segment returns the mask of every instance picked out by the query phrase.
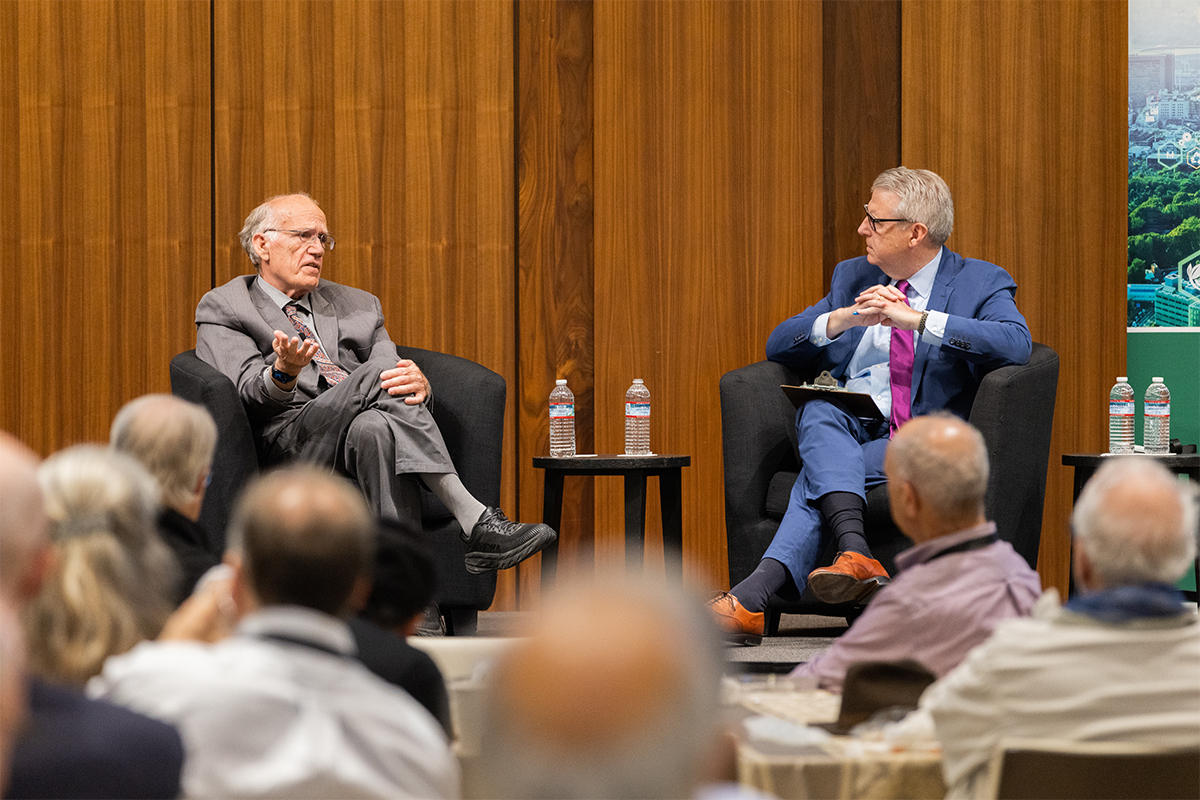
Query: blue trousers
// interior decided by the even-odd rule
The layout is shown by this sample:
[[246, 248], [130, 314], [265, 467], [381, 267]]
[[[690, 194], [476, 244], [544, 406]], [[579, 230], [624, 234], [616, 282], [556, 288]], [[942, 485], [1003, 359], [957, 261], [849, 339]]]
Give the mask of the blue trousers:
[[865, 424], [836, 401], [813, 399], [797, 409], [796, 421], [801, 469], [791, 493], [788, 508], [776, 534], [764, 556], [784, 563], [800, 592], [805, 588], [808, 574], [814, 569], [830, 535], [815, 504], [818, 499], [831, 492], [852, 492], [865, 499], [866, 490], [886, 481], [883, 471], [884, 452], [889, 441], [887, 421]]

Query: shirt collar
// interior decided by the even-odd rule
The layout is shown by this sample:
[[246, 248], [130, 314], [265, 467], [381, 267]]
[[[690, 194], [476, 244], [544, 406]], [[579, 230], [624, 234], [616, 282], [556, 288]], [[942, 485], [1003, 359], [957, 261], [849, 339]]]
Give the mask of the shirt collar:
[[910, 290], [923, 298], [929, 298], [942, 258], [944, 247], [939, 248], [933, 259], [908, 279]]
[[256, 277], [257, 286], [264, 291], [274, 304], [282, 310], [289, 304], [295, 304], [304, 312], [311, 315], [311, 302], [308, 295], [302, 298], [295, 300], [289, 297], [281, 291], [267, 282], [260, 275]]
[[261, 637], [268, 635], [278, 635], [308, 642], [349, 655], [355, 655], [357, 651], [353, 636], [347, 623], [339, 618], [305, 607], [290, 605], [272, 605], [260, 609], [246, 616], [237, 626], [237, 633], [244, 636]]
[[971, 540], [986, 537], [996, 532], [996, 526], [994, 522], [989, 521], [968, 529], [917, 544], [896, 556], [895, 561], [898, 571], [902, 571], [916, 565], [930, 561], [940, 553], [947, 549]]

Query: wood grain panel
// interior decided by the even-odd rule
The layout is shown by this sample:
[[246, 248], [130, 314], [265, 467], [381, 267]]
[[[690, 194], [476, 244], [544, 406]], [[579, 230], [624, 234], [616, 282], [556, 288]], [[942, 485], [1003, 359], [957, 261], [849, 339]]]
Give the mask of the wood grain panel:
[[169, 391], [169, 357], [193, 344], [192, 319], [196, 295], [210, 283], [209, 5], [173, 2], [66, 2], [0, 3], [0, 114], [5, 141], [2, 158], [5, 191], [0, 199], [0, 227], [15, 239], [9, 262], [0, 272], [0, 343], [8, 371], [21, 377], [0, 387], [0, 424], [44, 454], [79, 441], [105, 441], [112, 416], [123, 402], [148, 391]]
[[[520, 248], [518, 313], [520, 388], [518, 469], [520, 477], [520, 512], [525, 519], [541, 519], [544, 474], [532, 468], [531, 457], [549, 453], [548, 396], [557, 378], [566, 378], [576, 401], [576, 452], [595, 452], [594, 360], [593, 183], [593, 96], [592, 63], [593, 25], [591, 0], [524, 0], [519, 5], [518, 243]], [[594, 527], [593, 479], [582, 477], [566, 481], [558, 560], [565, 574], [580, 559], [591, 559]], [[522, 601], [540, 588], [540, 556], [522, 567]]]
[[506, 510], [515, 507], [516, 418], [513, 7], [511, 0], [471, 0], [453, 3], [373, 0], [234, 2], [215, 2], [216, 283], [251, 270], [235, 238], [247, 213], [267, 196], [301, 190], [310, 192], [324, 208], [338, 245], [326, 260], [325, 278], [369, 290], [381, 298], [390, 334], [396, 342], [455, 354], [480, 362], [508, 379], [502, 502]]
[[903, 162], [932, 169], [947, 179], [956, 199], [956, 229], [947, 246], [961, 253], [994, 261], [1011, 271], [1019, 287], [1017, 299], [1036, 339], [1058, 350], [1061, 364], [1039, 570], [1045, 583], [1066, 590], [1071, 477], [1060, 461], [1063, 452], [1097, 452], [1105, 446], [1105, 397], [1110, 384], [1125, 369], [1126, 97], [1127, 3], [1090, 0], [979, 2], [923, 1], [903, 5]]
[[[623, 397], [633, 377], [644, 378], [652, 396], [652, 446], [657, 452], [691, 454], [692, 466], [683, 473], [685, 570], [691, 582], [711, 588], [727, 584], [718, 381], [723, 372], [762, 359], [765, 340], [775, 324], [823, 295], [822, 172], [822, 4], [815, 3], [741, 2], [697, 3], [670, 0], [654, 3], [598, 2], [594, 7], [596, 120], [595, 447], [602, 452], [619, 452], [623, 445]], [[603, 562], [621, 560], [623, 523], [618, 480], [596, 482], [596, 540]], [[648, 540], [658, 543], [657, 501], [648, 513]], [[647, 569], [661, 562], [661, 549], [648, 546]]]

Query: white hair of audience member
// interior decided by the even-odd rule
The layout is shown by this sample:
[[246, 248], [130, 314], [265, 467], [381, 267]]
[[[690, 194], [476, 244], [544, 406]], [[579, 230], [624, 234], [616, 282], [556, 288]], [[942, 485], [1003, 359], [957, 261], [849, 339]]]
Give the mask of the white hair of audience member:
[[177, 509], [184, 507], [196, 497], [202, 478], [206, 477], [211, 465], [217, 438], [216, 426], [207, 409], [168, 394], [150, 394], [136, 398], [123, 406], [114, 419], [110, 433], [110, 445], [119, 451], [128, 453], [142, 463], [160, 485], [162, 504]]
[[986, 445], [980, 432], [973, 426], [948, 412], [940, 411], [921, 417], [925, 419], [945, 420], [966, 438], [966, 447], [961, 448], [928, 446], [928, 435], [900, 437], [894, 438], [888, 446], [888, 456], [896, 477], [911, 483], [923, 501], [942, 516], [949, 517], [981, 512], [986, 495], [989, 476], [989, 464]]
[[519, 798], [675, 798], [692, 796], [716, 754], [722, 665], [719, 641], [702, 602], [675, 588], [616, 576], [584, 586], [569, 587], [543, 600], [543, 610], [530, 636], [501, 655], [491, 673], [481, 732], [480, 789], [484, 796]]
[[944, 180], [934, 172], [923, 169], [911, 169], [904, 167], [896, 167], [883, 172], [873, 181], [872, 192], [878, 190], [888, 192], [897, 196], [898, 204], [895, 210], [896, 216], [910, 222], [918, 222], [926, 226], [931, 243], [940, 246], [948, 239], [953, 230], [954, 214], [952, 195]]
[[79, 445], [56, 453], [43, 462], [38, 472], [56, 561], [40, 592], [21, 612], [28, 641], [31, 672], [47, 679], [80, 686], [99, 671], [106, 657], [125, 651], [138, 642], [157, 635], [171, 610], [170, 597], [180, 571], [172, 553], [157, 535], [158, 487], [147, 471], [132, 457], [95, 445]]
[[1105, 586], [1130, 585], [1147, 582], [1174, 584], [1196, 557], [1197, 515], [1195, 489], [1188, 483], [1184, 483], [1163, 466], [1147, 457], [1116, 458], [1104, 464], [1087, 483], [1075, 504], [1072, 520], [1076, 546], [1082, 547], [1096, 574]]

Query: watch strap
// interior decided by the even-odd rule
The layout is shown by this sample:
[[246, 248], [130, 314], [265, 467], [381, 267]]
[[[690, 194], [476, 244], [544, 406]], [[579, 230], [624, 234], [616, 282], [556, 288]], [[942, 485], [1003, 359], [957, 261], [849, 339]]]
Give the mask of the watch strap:
[[290, 375], [282, 371], [276, 367], [271, 367], [271, 375], [274, 380], [281, 384], [286, 384], [290, 383], [296, 379], [297, 375]]

